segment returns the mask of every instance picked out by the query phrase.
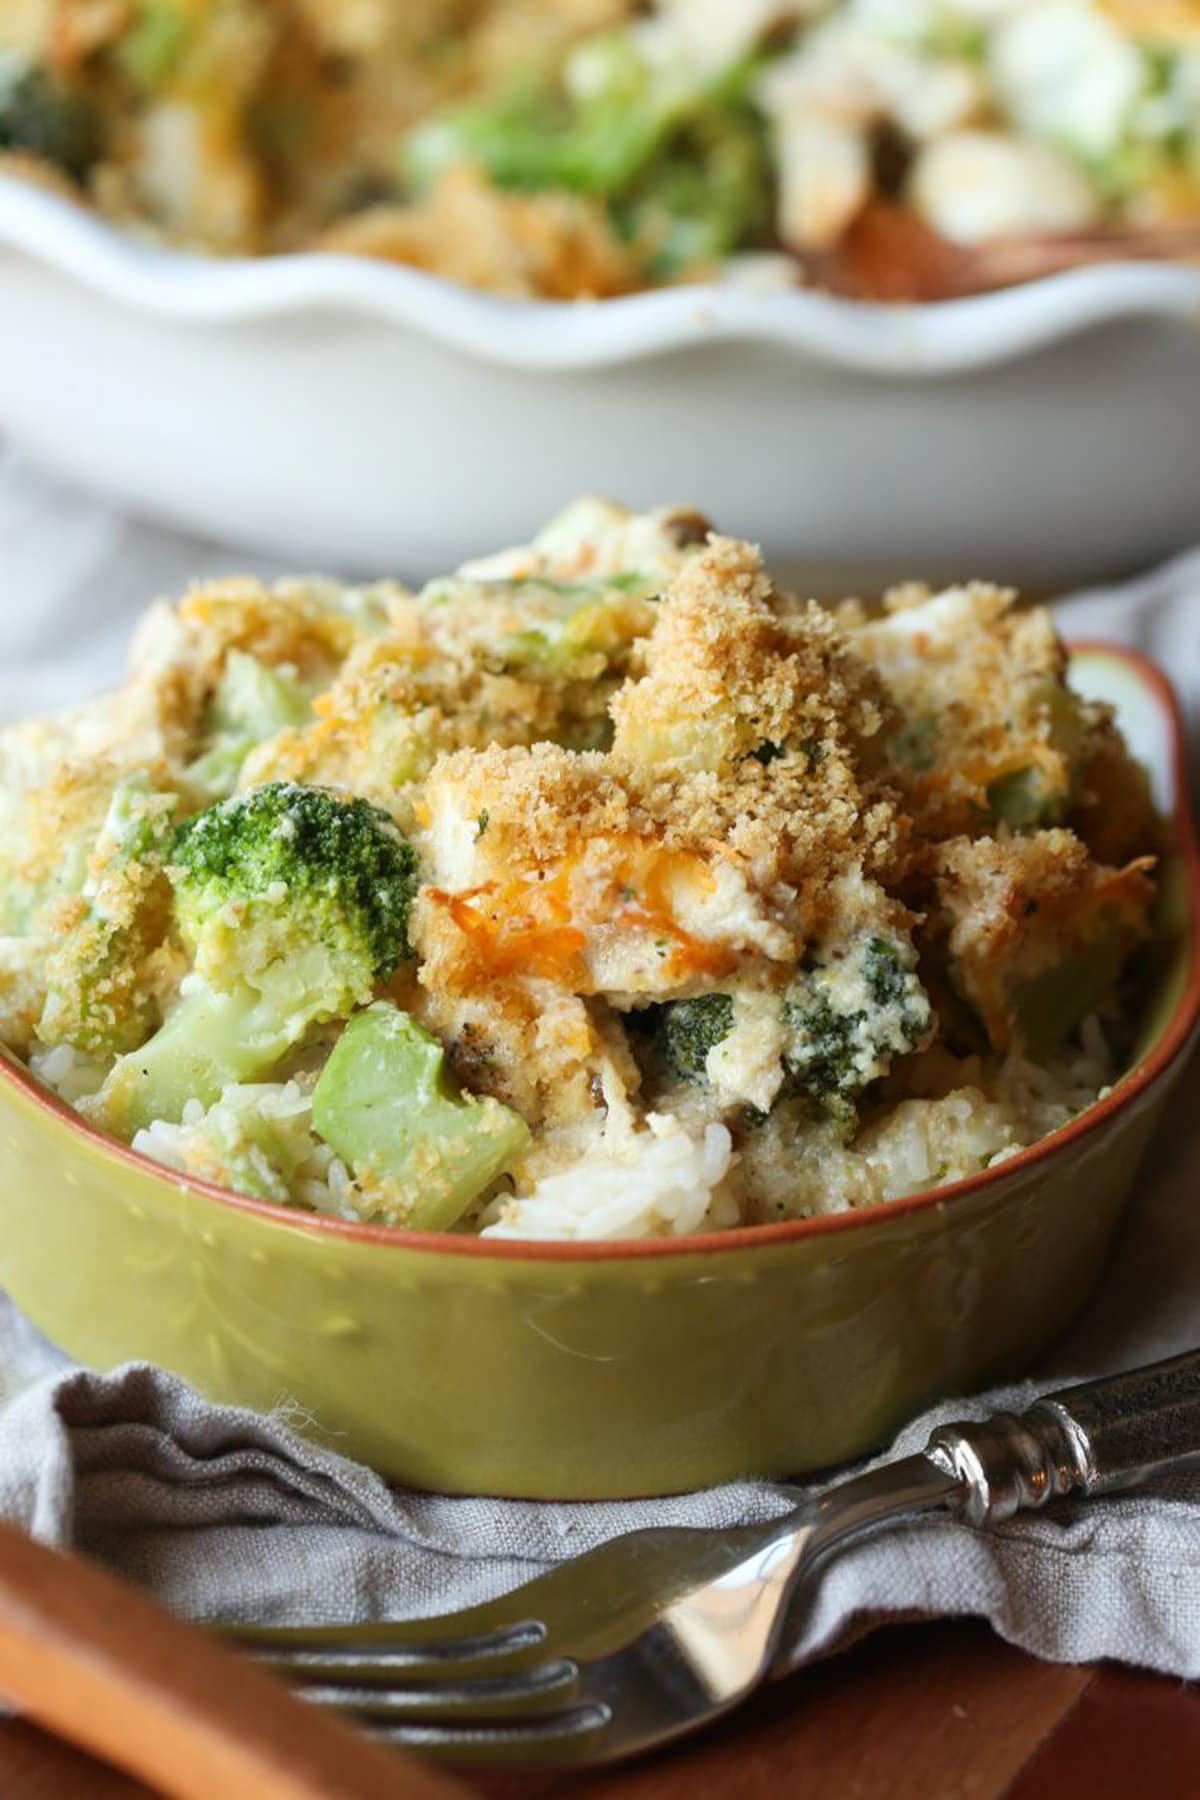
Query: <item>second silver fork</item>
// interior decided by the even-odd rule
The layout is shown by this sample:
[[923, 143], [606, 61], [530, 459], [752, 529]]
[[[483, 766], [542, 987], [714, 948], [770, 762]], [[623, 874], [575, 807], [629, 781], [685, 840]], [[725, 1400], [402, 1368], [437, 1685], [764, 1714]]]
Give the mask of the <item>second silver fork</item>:
[[1200, 1466], [1200, 1350], [1164, 1363], [1048, 1395], [1025, 1412], [935, 1430], [924, 1452], [848, 1480], [772, 1523], [728, 1530], [653, 1528], [616, 1538], [492, 1602], [428, 1621], [396, 1625], [239, 1630], [229, 1635], [293, 1682], [309, 1700], [345, 1711], [377, 1736], [442, 1759], [532, 1766], [601, 1764], [649, 1751], [728, 1713], [770, 1676], [788, 1671], [784, 1632], [795, 1605], [831, 1553], [870, 1532], [931, 1512], [946, 1512], [975, 1525], [996, 1522], [1067, 1496], [1090, 1497], [1136, 1486], [1159, 1473]]

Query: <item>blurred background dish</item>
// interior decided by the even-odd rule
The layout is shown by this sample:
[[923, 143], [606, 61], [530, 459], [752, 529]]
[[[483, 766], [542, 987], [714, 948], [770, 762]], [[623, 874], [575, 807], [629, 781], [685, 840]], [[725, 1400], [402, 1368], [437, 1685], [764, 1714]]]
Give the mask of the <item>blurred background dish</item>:
[[1121, 573], [1194, 541], [1200, 520], [1195, 471], [1200, 443], [1200, 9], [1189, 0], [620, 0], [361, 0], [0, 0], [0, 431], [56, 473], [131, 512], [255, 552], [354, 573], [398, 570], [416, 580], [498, 541], [520, 541], [572, 491], [691, 498], [761, 539], [777, 567], [811, 587], [870, 586], [900, 566], [937, 580], [976, 573], [1045, 586]]
[[497, 543], [521, 541], [573, 491], [689, 498], [763, 543], [778, 570], [812, 584], [820, 567], [839, 566], [839, 587], [904, 570], [936, 580], [977, 574], [1038, 585], [1118, 574], [1194, 541], [1200, 521], [1200, 336], [1200, 271], [1154, 264], [1087, 268], [993, 294], [920, 307], [872, 305], [742, 279], [633, 295], [597, 305], [504, 300], [413, 270], [345, 256], [208, 259], [137, 243], [81, 209], [24, 181], [0, 179], [0, 429], [56, 473], [136, 514], [299, 564], [419, 578]]
[[[321, 248], [404, 262], [495, 293], [550, 299], [610, 296], [710, 275], [740, 252], [778, 252], [783, 276], [874, 297], [932, 299], [961, 291], [973, 249], [999, 241], [1155, 234], [1161, 255], [1195, 253], [1174, 228], [1200, 222], [1200, 13], [1188, 0], [655, 0], [426, 0], [404, 5], [313, 0], [0, 0], [0, 147], [13, 171], [86, 200], [115, 224], [158, 241], [237, 256]], [[1020, 266], [995, 265], [986, 279], [995, 286], [1024, 278]]]

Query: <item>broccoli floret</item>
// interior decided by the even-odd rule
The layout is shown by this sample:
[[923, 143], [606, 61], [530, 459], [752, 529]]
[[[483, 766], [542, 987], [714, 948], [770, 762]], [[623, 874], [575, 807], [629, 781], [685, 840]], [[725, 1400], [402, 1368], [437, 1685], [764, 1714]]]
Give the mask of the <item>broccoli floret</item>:
[[[916, 954], [905, 943], [878, 936], [858, 938], [845, 950], [823, 962], [815, 957], [782, 995], [784, 1094], [806, 1094], [843, 1123], [850, 1105], [870, 1083], [886, 1073], [894, 1057], [917, 1048], [927, 1036], [933, 1013], [916, 972]], [[729, 995], [714, 995], [666, 1004], [661, 1010], [661, 1051], [668, 1070], [679, 1079], [705, 1080], [709, 1054], [735, 1029], [734, 1003]]]
[[844, 1094], [862, 1085], [855, 1077], [859, 1029], [866, 1015], [861, 1012], [850, 1013], [836, 1012], [816, 980], [799, 985], [785, 999], [785, 1016], [790, 1036], [784, 1062], [795, 1086], [817, 1098]]
[[46, 72], [13, 53], [0, 53], [0, 150], [24, 151], [53, 164], [78, 181], [84, 178], [99, 153], [99, 136], [94, 111], [82, 97], [68, 93]]
[[400, 961], [412, 955], [406, 929], [416, 882], [416, 855], [387, 813], [363, 800], [316, 788], [278, 781], [210, 807], [180, 827], [170, 848], [181, 928], [196, 950], [196, 969], [213, 980], [225, 972], [243, 973], [248, 955], [257, 969], [317, 943], [328, 967], [331, 995], [358, 991], [389, 975]]
[[162, 955], [171, 919], [171, 889], [163, 859], [174, 827], [176, 795], [155, 792], [146, 775], [135, 775], [120, 783], [115, 791], [72, 922], [52, 947], [46, 963], [46, 996], [38, 1026], [38, 1036], [46, 1044], [66, 1043], [95, 1054], [117, 1054], [135, 1049], [159, 1023], [160, 1004], [152, 974], [153, 959]]
[[[892, 940], [876, 936], [868, 939], [863, 956], [863, 972], [870, 993], [878, 1006], [911, 1009], [923, 993], [914, 973], [915, 958], [909, 949]], [[928, 1022], [928, 1009], [923, 1002], [915, 1008], [922, 1013], [924, 1023], [916, 1027], [914, 1014], [913, 1024], [918, 1036]]]
[[300, 727], [311, 719], [311, 704], [295, 676], [286, 670], [270, 668], [244, 652], [233, 650], [228, 655], [221, 681], [210, 708], [205, 731], [206, 749], [185, 771], [190, 787], [207, 800], [227, 798], [235, 790], [244, 760], [253, 748], [282, 731]]
[[871, 1082], [886, 1074], [894, 1057], [914, 1050], [927, 1036], [932, 1016], [930, 1004], [917, 974], [915, 952], [900, 941], [874, 936], [856, 941], [843, 955], [825, 962], [816, 961], [790, 986], [783, 1003], [788, 1039], [783, 1058], [791, 1087], [822, 1101], [855, 1099]]
[[390, 1003], [379, 1002], [352, 1018], [325, 1065], [313, 1094], [313, 1127], [351, 1168], [363, 1189], [369, 1214], [419, 1230], [446, 1230], [454, 1224], [472, 1202], [506, 1171], [527, 1146], [531, 1135], [523, 1119], [494, 1099], [461, 1094], [447, 1069], [444, 1047], [426, 1029]]
[[407, 922], [418, 879], [416, 855], [387, 814], [360, 799], [280, 781], [210, 807], [178, 828], [167, 851], [178, 931], [194, 954], [194, 967], [162, 1029], [142, 1048], [118, 1062], [98, 1102], [110, 1130], [130, 1133], [157, 1119], [178, 1120], [189, 1098], [211, 1106], [226, 1086], [266, 1075], [317, 1021], [348, 1016], [411, 953]]
[[662, 1041], [665, 1060], [671, 1073], [684, 1080], [704, 1079], [708, 1054], [733, 1030], [734, 1010], [732, 998], [722, 993], [667, 1004], [662, 1010]]

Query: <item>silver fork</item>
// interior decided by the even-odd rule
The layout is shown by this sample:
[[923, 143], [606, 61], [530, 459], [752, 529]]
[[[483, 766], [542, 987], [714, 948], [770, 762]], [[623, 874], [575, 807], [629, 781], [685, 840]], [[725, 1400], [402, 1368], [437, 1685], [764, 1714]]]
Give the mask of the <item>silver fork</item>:
[[793, 1606], [832, 1551], [885, 1526], [940, 1510], [976, 1525], [998, 1522], [1066, 1496], [1090, 1497], [1136, 1486], [1155, 1475], [1200, 1465], [1200, 1352], [1045, 1397], [1024, 1414], [940, 1427], [923, 1452], [843, 1482], [770, 1524], [725, 1530], [656, 1527], [619, 1537], [488, 1603], [424, 1622], [327, 1628], [236, 1629], [228, 1634], [318, 1704], [342, 1710], [380, 1738], [438, 1758], [495, 1764], [592, 1766], [640, 1754], [701, 1728], [736, 1706], [768, 1677], [789, 1671], [785, 1626]]

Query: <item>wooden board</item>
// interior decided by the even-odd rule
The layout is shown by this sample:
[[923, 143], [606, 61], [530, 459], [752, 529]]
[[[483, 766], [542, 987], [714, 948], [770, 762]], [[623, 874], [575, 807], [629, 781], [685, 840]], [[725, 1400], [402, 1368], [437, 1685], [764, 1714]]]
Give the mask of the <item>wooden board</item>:
[[[1157, 1800], [1195, 1800], [1200, 1791], [1200, 1690], [1155, 1676], [1114, 1669], [1070, 1669], [1041, 1664], [1004, 1644], [984, 1626], [972, 1623], [904, 1627], [880, 1633], [855, 1650], [779, 1685], [704, 1740], [630, 1769], [558, 1786], [519, 1782], [467, 1783], [475, 1792], [490, 1795], [568, 1793], [589, 1800], [869, 1800], [1062, 1800], [1063, 1794], [1086, 1794], [1089, 1800], [1126, 1800], [1145, 1793]], [[102, 1770], [23, 1723], [0, 1721], [0, 1796], [7, 1800], [142, 1800], [151, 1790]]]

